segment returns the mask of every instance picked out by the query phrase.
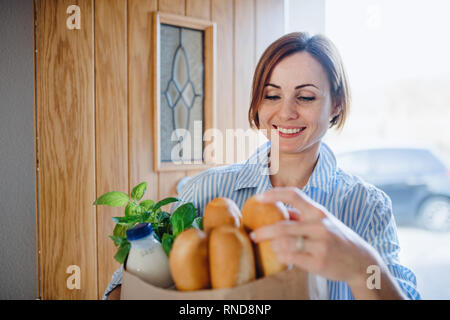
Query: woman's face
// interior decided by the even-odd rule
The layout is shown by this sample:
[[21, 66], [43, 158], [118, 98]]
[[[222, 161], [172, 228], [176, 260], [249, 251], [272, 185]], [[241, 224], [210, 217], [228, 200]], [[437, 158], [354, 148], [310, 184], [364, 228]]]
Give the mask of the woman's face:
[[267, 138], [271, 139], [270, 135], [271, 129], [277, 129], [273, 132], [279, 136], [279, 153], [299, 153], [320, 141], [327, 131], [330, 119], [336, 114], [338, 110], [332, 110], [332, 99], [330, 93], [330, 87], [326, 72], [319, 63], [308, 53], [304, 51], [289, 56], [280, 61], [274, 68], [269, 81], [265, 84], [263, 98], [258, 110], [260, 129], [266, 129]]

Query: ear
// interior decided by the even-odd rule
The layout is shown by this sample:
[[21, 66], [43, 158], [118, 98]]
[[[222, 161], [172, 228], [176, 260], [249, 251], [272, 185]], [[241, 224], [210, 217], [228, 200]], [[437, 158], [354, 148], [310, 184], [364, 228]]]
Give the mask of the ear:
[[342, 109], [342, 106], [340, 105], [335, 105], [332, 112], [331, 113], [330, 118], [332, 119], [336, 116], [341, 113]]

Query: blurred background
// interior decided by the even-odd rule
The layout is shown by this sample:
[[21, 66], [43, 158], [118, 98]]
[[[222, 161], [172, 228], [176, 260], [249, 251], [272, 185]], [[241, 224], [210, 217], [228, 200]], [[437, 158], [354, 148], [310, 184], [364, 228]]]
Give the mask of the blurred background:
[[[450, 62], [450, 43], [446, 40], [450, 27], [449, 13], [450, 2], [443, 0], [418, 1], [404, 0], [328, 0], [321, 3], [324, 14], [312, 32], [324, 33], [336, 44], [343, 58], [352, 91], [352, 108], [347, 122], [342, 132], [330, 130], [325, 140], [337, 154], [338, 165], [345, 170], [360, 176], [384, 190], [392, 199], [395, 218], [399, 227], [400, 255], [402, 262], [416, 273], [419, 291], [424, 299], [450, 299], [450, 253], [447, 248], [450, 241], [450, 140]], [[289, 0], [290, 9], [286, 23], [289, 30], [304, 29], [295, 14], [299, 1]], [[312, 5], [319, 6], [315, 1]]]
[[[450, 43], [445, 40], [450, 29], [448, 14], [450, 10], [450, 2], [444, 0], [418, 1], [326, 0], [325, 32], [336, 44], [342, 55], [349, 75], [353, 98], [351, 115], [342, 134], [331, 133], [327, 139], [337, 152], [344, 153], [338, 159], [342, 167], [359, 175], [382, 189], [391, 197], [395, 217], [399, 227], [400, 255], [402, 262], [416, 272], [419, 290], [424, 299], [450, 299], [450, 253], [447, 248], [450, 241], [450, 122], [450, 62]], [[348, 15], [348, 7], [353, 8]]]

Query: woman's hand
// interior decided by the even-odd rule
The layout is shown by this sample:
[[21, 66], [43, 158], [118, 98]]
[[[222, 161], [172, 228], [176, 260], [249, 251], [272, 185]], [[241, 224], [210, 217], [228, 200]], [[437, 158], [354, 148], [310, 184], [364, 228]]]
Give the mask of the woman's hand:
[[[295, 210], [289, 210], [291, 220], [281, 222], [255, 230], [251, 235], [254, 242], [260, 242], [266, 240], [272, 240], [272, 246], [280, 262], [287, 264], [293, 264], [307, 271], [324, 277], [331, 280], [345, 281], [351, 287], [366, 287], [366, 281], [369, 276], [366, 272], [368, 266], [383, 264], [381, 258], [374, 248], [353, 231], [327, 211], [323, 206], [314, 202], [299, 189], [294, 187], [280, 187], [268, 191], [260, 196], [260, 201], [281, 201], [292, 206]], [[297, 246], [299, 237], [303, 238], [300, 251]]]

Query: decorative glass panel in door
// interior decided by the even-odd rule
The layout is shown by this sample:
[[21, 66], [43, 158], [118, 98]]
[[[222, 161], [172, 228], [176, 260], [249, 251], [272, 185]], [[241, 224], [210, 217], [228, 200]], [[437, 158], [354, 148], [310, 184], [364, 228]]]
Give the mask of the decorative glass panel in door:
[[216, 27], [213, 22], [193, 18], [158, 12], [152, 12], [153, 39], [153, 82], [152, 93], [155, 113], [154, 118], [155, 137], [154, 144], [154, 159], [155, 171], [176, 170], [203, 169], [211, 165], [208, 152], [210, 140], [203, 141], [204, 134], [209, 129], [214, 128], [214, 108], [215, 102], [214, 93], [215, 47], [214, 35]]
[[[161, 162], [171, 162], [177, 158], [185, 160], [203, 160], [202, 153], [202, 140], [201, 133], [203, 129], [203, 87], [204, 76], [203, 53], [203, 31], [162, 24], [161, 29], [161, 72], [160, 76], [161, 90], [161, 147]], [[195, 142], [194, 125], [196, 120], [200, 135]], [[182, 143], [186, 139], [190, 139], [189, 143]], [[194, 149], [194, 143], [200, 144]]]

